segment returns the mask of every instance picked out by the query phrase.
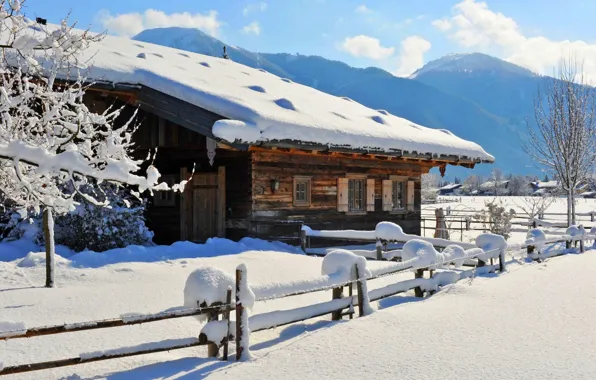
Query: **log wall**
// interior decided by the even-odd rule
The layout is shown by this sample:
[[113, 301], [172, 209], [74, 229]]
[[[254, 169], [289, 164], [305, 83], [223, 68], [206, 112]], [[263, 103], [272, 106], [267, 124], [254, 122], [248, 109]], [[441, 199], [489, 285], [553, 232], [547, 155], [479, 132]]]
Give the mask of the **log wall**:
[[[294, 221], [302, 221], [314, 229], [347, 229], [368, 230], [373, 229], [379, 221], [391, 221], [401, 225], [405, 232], [420, 235], [420, 207], [421, 203], [420, 184], [420, 176], [430, 170], [430, 164], [411, 163], [395, 160], [382, 160], [361, 156], [348, 157], [344, 155], [314, 154], [300, 154], [270, 150], [253, 149], [251, 158], [252, 170], [252, 212], [253, 235], [266, 238], [280, 235], [284, 236], [298, 231], [298, 226], [267, 226], [266, 223], [283, 220]], [[375, 209], [364, 213], [352, 214], [337, 211], [337, 179], [345, 177], [351, 174], [364, 174], [369, 179], [375, 179]], [[388, 179], [392, 175], [403, 176], [415, 181], [415, 197], [414, 210], [397, 213], [382, 210], [382, 181]], [[311, 199], [310, 206], [294, 206], [293, 197], [293, 176], [311, 176]], [[270, 180], [277, 180], [280, 184], [279, 189], [273, 193]], [[254, 224], [260, 224], [258, 233], [254, 231]]]

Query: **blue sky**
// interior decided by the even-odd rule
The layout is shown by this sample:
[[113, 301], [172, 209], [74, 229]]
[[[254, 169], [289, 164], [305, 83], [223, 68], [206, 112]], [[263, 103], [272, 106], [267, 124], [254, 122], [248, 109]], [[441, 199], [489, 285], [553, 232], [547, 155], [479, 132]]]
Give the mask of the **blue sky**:
[[[101, 1], [61, 0], [26, 0], [26, 11], [30, 17], [40, 16], [57, 23], [68, 11], [81, 27], [91, 26], [92, 30], [101, 31], [107, 29], [111, 34], [132, 35], [145, 28], [164, 26], [181, 26], [198, 27], [229, 44], [263, 52], [283, 52], [318, 55], [346, 62], [354, 66], [379, 66], [398, 75], [407, 75], [426, 62], [449, 53], [479, 51], [491, 54], [543, 73], [549, 73], [562, 55], [571, 52], [585, 60], [585, 71], [596, 74], [596, 30], [591, 26], [596, 12], [596, 0], [566, 0], [563, 10], [560, 1], [548, 0], [506, 0], [481, 2], [477, 0], [429, 0], [425, 1], [379, 0], [358, 1], [346, 0], [269, 0], [261, 1], [239, 0], [172, 0], [168, 1], [146, 0], [105, 0]], [[560, 16], [564, 10], [569, 16]]]

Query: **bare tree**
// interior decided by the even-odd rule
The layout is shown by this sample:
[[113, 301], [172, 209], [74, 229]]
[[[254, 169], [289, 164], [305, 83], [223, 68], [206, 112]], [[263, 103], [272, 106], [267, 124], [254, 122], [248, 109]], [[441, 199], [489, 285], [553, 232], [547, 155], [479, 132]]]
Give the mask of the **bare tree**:
[[578, 65], [576, 60], [570, 58], [561, 62], [556, 73], [556, 78], [551, 79], [545, 89], [540, 89], [535, 103], [535, 127], [528, 124], [528, 140], [523, 142], [523, 147], [526, 153], [539, 165], [558, 179], [562, 188], [566, 192], [568, 204], [567, 221], [569, 225], [575, 223], [575, 188], [593, 173], [596, 162], [596, 109], [595, 88], [586, 85], [582, 65]]
[[468, 177], [467, 177], [465, 181], [463, 186], [468, 193], [472, 193], [474, 191], [478, 191], [480, 188], [480, 186], [483, 182], [483, 177], [479, 175], [472, 175]]
[[548, 207], [554, 203], [555, 198], [551, 196], [546, 195], [544, 196], [530, 196], [524, 197], [519, 201], [514, 202], [518, 208], [528, 215], [528, 222], [530, 223], [536, 218], [540, 218], [544, 213]]
[[494, 169], [493, 169], [490, 176], [490, 180], [492, 183], [493, 191], [494, 195], [503, 195], [505, 190], [503, 184], [503, 174], [501, 170], [502, 169], [496, 168]]
[[436, 200], [440, 179], [437, 174], [432, 173], [428, 173], [421, 176], [421, 195], [423, 200], [429, 200], [433, 201]]

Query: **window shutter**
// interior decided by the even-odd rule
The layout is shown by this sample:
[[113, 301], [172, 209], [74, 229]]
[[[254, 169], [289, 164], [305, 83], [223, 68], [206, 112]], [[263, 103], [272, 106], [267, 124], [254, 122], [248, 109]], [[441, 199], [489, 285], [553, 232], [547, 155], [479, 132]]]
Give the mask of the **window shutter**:
[[382, 211], [392, 211], [393, 209], [392, 196], [393, 186], [392, 188], [393, 182], [394, 181], [388, 180], [383, 180], [382, 183], [382, 191], [383, 203], [382, 207], [383, 207]]
[[408, 181], [407, 184], [406, 198], [407, 200], [407, 210], [411, 211], [415, 210], [415, 198], [414, 181]]
[[366, 210], [369, 211], [375, 211], [375, 180], [373, 179], [367, 179], [366, 182]]
[[338, 178], [337, 183], [337, 212], [348, 212], [348, 178]]

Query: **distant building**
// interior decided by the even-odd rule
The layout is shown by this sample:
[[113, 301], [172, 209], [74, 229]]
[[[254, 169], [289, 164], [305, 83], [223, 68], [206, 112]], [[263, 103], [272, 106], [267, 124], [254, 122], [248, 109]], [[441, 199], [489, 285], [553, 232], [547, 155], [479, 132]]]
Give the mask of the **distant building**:
[[460, 194], [461, 190], [462, 184], [449, 184], [439, 188], [439, 195], [456, 195]]
[[502, 181], [498, 181], [495, 185], [495, 181], [487, 181], [483, 183], [479, 186], [479, 193], [483, 195], [508, 195], [509, 193], [508, 188], [510, 180], [504, 180]]

